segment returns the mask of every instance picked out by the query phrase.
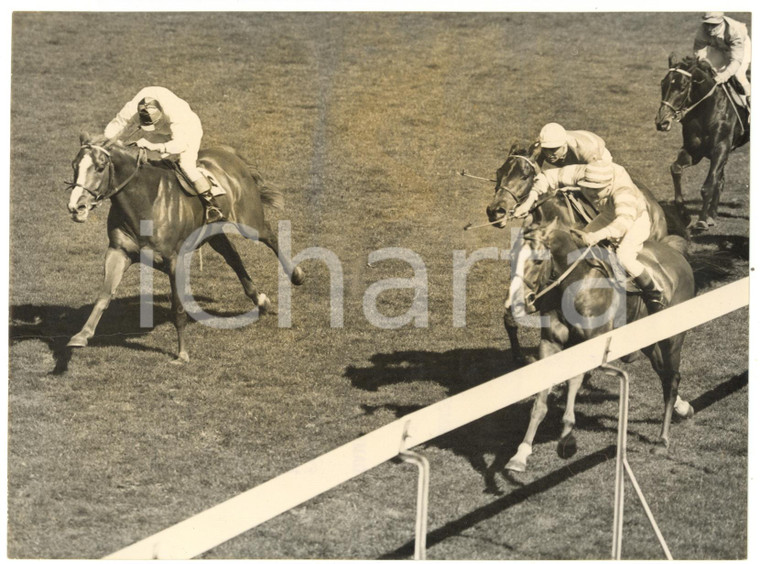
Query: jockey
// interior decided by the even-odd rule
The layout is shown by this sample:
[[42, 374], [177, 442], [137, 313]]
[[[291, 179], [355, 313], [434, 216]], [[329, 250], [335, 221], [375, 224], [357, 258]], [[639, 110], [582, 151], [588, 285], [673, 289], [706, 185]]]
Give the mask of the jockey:
[[150, 86], [143, 89], [125, 105], [115, 118], [106, 126], [104, 134], [107, 139], [129, 137], [139, 132], [140, 136], [136, 143], [138, 147], [159, 152], [163, 157], [176, 156], [179, 167], [192, 183], [206, 210], [206, 219], [208, 223], [223, 220], [224, 216], [211, 192], [211, 186], [208, 180], [197, 168], [197, 159], [203, 132], [200, 120], [187, 103], [165, 87]]
[[563, 187], [579, 187], [584, 196], [599, 209], [599, 215], [581, 232], [585, 245], [592, 246], [606, 239], [612, 242], [615, 247], [618, 260], [635, 281], [641, 290], [649, 313], [655, 313], [666, 307], [663, 292], [638, 258], [644, 243], [651, 235], [652, 225], [645, 197], [633, 182], [625, 169], [620, 165], [599, 160], [586, 165], [573, 165], [546, 171], [538, 176], [526, 201], [515, 209], [514, 217], [526, 217], [541, 194]]
[[605, 141], [597, 135], [588, 131], [579, 130], [573, 131], [567, 131], [559, 123], [549, 123], [542, 128], [539, 135], [538, 143], [542, 151], [536, 160], [541, 169], [579, 164], [587, 164], [596, 160], [601, 160], [612, 163], [612, 157], [605, 145]]
[[693, 48], [695, 55], [698, 59], [709, 59], [709, 48], [719, 51], [728, 62], [725, 66], [716, 73], [715, 80], [719, 85], [726, 82], [734, 75], [744, 91], [739, 93], [746, 96], [747, 106], [750, 107], [750, 83], [746, 75], [747, 70], [751, 61], [751, 41], [745, 24], [725, 16], [723, 12], [705, 12], [695, 38]]

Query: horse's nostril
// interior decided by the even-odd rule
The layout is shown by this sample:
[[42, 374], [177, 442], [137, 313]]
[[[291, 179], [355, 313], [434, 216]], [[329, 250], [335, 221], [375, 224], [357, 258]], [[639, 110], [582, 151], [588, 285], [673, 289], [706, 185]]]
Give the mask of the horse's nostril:
[[536, 298], [536, 294], [533, 292], [529, 292], [526, 296], [525, 301], [526, 305], [530, 306], [534, 305]]

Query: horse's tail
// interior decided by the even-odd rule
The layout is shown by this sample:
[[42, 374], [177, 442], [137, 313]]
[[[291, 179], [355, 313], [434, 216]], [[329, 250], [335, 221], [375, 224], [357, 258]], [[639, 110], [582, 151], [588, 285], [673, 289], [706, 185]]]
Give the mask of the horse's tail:
[[696, 289], [700, 290], [709, 287], [711, 283], [729, 278], [733, 274], [735, 254], [728, 250], [700, 249], [695, 249], [684, 239], [677, 236], [669, 235], [662, 241], [683, 254], [693, 271]]
[[661, 242], [675, 250], [688, 259], [689, 255], [689, 242], [682, 236], [673, 234], [669, 234], [662, 239]]
[[220, 145], [221, 148], [231, 153], [241, 160], [246, 166], [254, 181], [258, 187], [262, 203], [267, 207], [277, 210], [284, 210], [284, 196], [279, 189], [264, 182], [263, 178], [254, 165], [251, 164], [246, 158], [242, 156], [236, 148], [228, 145]]

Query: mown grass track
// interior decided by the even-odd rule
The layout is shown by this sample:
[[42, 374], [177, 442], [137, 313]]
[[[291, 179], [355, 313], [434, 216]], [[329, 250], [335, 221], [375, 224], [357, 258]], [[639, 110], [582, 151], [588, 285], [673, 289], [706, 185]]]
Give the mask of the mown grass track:
[[[461, 231], [468, 221], [483, 220], [490, 189], [453, 173], [463, 167], [485, 177], [501, 163], [512, 140], [528, 143], [547, 120], [596, 131], [606, 139], [614, 156], [665, 201], [672, 197], [668, 168], [680, 143], [680, 133], [656, 134], [653, 122], [669, 51], [688, 52], [697, 14], [581, 14], [16, 13], [12, 49], [10, 378], [9, 387], [8, 551], [16, 558], [97, 558], [192, 515], [398, 417], [512, 369], [500, 318], [508, 265], [487, 260], [474, 267], [468, 281], [467, 328], [452, 328], [452, 251], [509, 245], [505, 230]], [[327, 268], [306, 263], [309, 281], [293, 291], [293, 328], [280, 329], [274, 316], [237, 331], [212, 330], [195, 323], [189, 330], [192, 364], [183, 370], [169, 366], [176, 340], [168, 315], [168, 281], [156, 273], [156, 328], [138, 328], [138, 269], [130, 270], [89, 348], [65, 355], [64, 344], [85, 320], [101, 277], [107, 203], [83, 226], [67, 219], [62, 180], [70, 180], [80, 130], [100, 131], [125, 100], [146, 84], [164, 84], [188, 100], [204, 122], [205, 144], [229, 143], [256, 162], [266, 179], [283, 187], [288, 209], [277, 218], [292, 220], [294, 253], [309, 246], [327, 247], [340, 257], [345, 277], [344, 328], [330, 328]], [[511, 478], [498, 472], [523, 435], [530, 404], [518, 404], [443, 437], [422, 449], [431, 463], [430, 559], [539, 559], [608, 557], [611, 533], [617, 383], [596, 375], [578, 410], [579, 453], [570, 462], [558, 459], [554, 451], [560, 410], [553, 411], [541, 431], [529, 473]], [[656, 376], [643, 361], [632, 365], [631, 461], [675, 557], [690, 559], [745, 559], [747, 535], [747, 311], [739, 311], [689, 333], [683, 363], [682, 393], [699, 408], [694, 420], [674, 427], [675, 451], [668, 459], [653, 459], [647, 451], [659, 425], [661, 394]], [[213, 558], [400, 558], [410, 556], [414, 513], [414, 472], [388, 463], [208, 553]], [[366, 266], [370, 251], [398, 246], [418, 252], [428, 268], [429, 327], [381, 331], [364, 318], [361, 298], [374, 281], [413, 274], [400, 260]], [[734, 279], [747, 274], [749, 151], [746, 146], [730, 157], [719, 227], [694, 241], [696, 249], [736, 251]], [[239, 313], [250, 307], [231, 271], [207, 249], [204, 272], [193, 278], [194, 293], [212, 312]], [[624, 557], [661, 558], [656, 542], [632, 496], [626, 515]], [[240, 241], [243, 257], [261, 288], [276, 300], [276, 262], [267, 249]], [[411, 304], [411, 292], [383, 293], [379, 304], [386, 315], [402, 314]], [[686, 172], [687, 197], [695, 209], [706, 163]], [[501, 494], [483, 491], [493, 469]], [[535, 347], [538, 335], [524, 331], [525, 342]]]

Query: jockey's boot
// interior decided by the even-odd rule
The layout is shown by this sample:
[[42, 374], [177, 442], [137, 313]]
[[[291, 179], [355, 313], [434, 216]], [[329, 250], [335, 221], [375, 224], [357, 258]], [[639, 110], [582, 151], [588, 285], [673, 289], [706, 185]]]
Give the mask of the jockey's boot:
[[205, 210], [205, 223], [211, 223], [225, 220], [224, 214], [215, 199], [211, 192], [211, 187], [207, 178], [201, 175], [198, 180], [193, 181], [193, 185], [198, 193], [198, 195], [202, 202]]
[[642, 291], [642, 295], [649, 314], [654, 314], [666, 308], [667, 304], [662, 289], [658, 287], [656, 283], [647, 270], [645, 270], [639, 275], [633, 279]]

